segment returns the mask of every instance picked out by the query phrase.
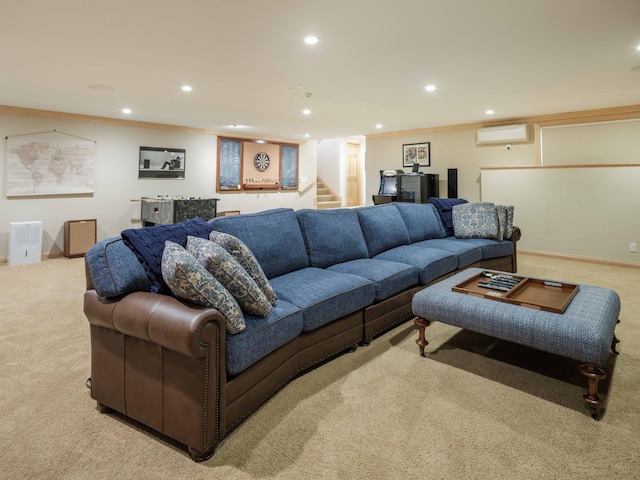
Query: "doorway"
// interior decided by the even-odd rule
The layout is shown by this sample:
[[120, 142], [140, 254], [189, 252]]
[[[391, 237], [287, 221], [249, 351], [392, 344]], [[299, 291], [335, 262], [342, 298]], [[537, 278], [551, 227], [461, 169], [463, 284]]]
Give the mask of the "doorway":
[[360, 144], [347, 142], [346, 149], [346, 207], [359, 206], [361, 203], [360, 159]]

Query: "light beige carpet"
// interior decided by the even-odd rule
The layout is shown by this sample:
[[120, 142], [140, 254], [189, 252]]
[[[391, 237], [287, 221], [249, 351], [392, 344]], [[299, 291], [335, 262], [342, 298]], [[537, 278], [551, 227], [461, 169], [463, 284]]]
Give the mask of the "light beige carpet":
[[212, 460], [198, 464], [191, 461], [183, 449], [116, 416], [99, 414], [84, 382], [90, 376], [88, 323], [81, 310], [84, 287], [83, 259], [56, 259], [29, 266], [0, 266], [0, 479], [72, 479], [200, 479], [241, 479], [264, 478], [311, 479], [640, 479], [640, 325], [639, 270], [520, 255], [519, 273], [604, 286], [618, 291], [622, 298], [621, 323], [618, 327], [620, 357], [611, 356], [605, 367], [610, 375], [599, 387], [607, 406], [600, 422], [592, 420], [582, 399], [586, 383], [575, 362], [438, 323], [427, 328], [427, 359], [418, 356], [417, 333], [410, 321], [352, 353], [344, 355], [292, 382], [222, 442]]

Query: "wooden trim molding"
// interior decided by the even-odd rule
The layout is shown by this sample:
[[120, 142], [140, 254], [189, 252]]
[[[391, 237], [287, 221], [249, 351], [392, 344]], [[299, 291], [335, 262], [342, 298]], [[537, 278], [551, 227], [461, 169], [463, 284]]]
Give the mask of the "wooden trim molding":
[[534, 123], [535, 137], [538, 137], [540, 127], [565, 125], [633, 119], [640, 118], [640, 105], [625, 106], [579, 111], [524, 117], [519, 117], [488, 122], [481, 122], [431, 127], [426, 128], [391, 132], [366, 134], [368, 139], [407, 135], [444, 132], [460, 130], [474, 129], [522, 123]]
[[[126, 119], [96, 116], [80, 114], [34, 109], [0, 105], [0, 114], [20, 115], [44, 118], [49, 118], [76, 121], [90, 123], [98, 123], [130, 127], [139, 128], [144, 128], [169, 131], [173, 131], [192, 134], [199, 134], [225, 137], [230, 135], [231, 133], [198, 128], [167, 124], [139, 121]], [[293, 140], [289, 139], [270, 137], [259, 137], [263, 140], [273, 143], [281, 143], [303, 145], [306, 141]], [[237, 134], [234, 132], [233, 137], [245, 140], [254, 140], [256, 135], [249, 135]]]
[[640, 167], [640, 163], [635, 164], [582, 164], [554, 165], [548, 166], [542, 165], [520, 166], [509, 166], [487, 167], [481, 167], [480, 171], [489, 170], [499, 170], [536, 169], [540, 170], [545, 169], [560, 169], [583, 168], [606, 168], [629, 167]]
[[522, 249], [518, 249], [518, 255], [522, 254], [542, 257], [562, 259], [587, 263], [605, 265], [628, 268], [640, 269], [640, 263], [620, 261], [616, 260], [604, 259], [592, 257], [577, 256], [573, 255], [546, 252]]

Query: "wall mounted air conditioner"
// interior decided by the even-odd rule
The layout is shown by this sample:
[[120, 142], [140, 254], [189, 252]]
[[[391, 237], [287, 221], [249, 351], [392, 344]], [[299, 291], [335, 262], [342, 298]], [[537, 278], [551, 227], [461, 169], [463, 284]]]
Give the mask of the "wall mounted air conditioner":
[[32, 221], [30, 222], [10, 222], [10, 233], [8, 265], [20, 265], [40, 262], [42, 255], [42, 245], [43, 221]]
[[487, 144], [504, 144], [529, 141], [529, 130], [527, 124], [518, 124], [516, 125], [510, 125], [484, 128], [477, 130], [477, 145]]

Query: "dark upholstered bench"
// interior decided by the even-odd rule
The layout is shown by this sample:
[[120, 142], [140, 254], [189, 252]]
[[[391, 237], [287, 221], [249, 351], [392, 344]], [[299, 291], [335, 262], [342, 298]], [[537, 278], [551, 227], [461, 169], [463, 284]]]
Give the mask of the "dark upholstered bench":
[[617, 341], [614, 332], [620, 310], [620, 300], [618, 294], [611, 290], [595, 286], [581, 285], [578, 292], [562, 314], [553, 313], [452, 291], [452, 287], [479, 273], [483, 270], [473, 267], [419, 292], [413, 297], [412, 308], [416, 318], [414, 322], [420, 329], [417, 343], [423, 356], [425, 347], [428, 343], [425, 339], [425, 328], [434, 320], [573, 359], [584, 363], [579, 370], [588, 378], [588, 393], [583, 396], [590, 408], [594, 419], [599, 420], [597, 409], [603, 402], [598, 396], [598, 381], [607, 376], [602, 367], [612, 349], [616, 353], [614, 346]]

